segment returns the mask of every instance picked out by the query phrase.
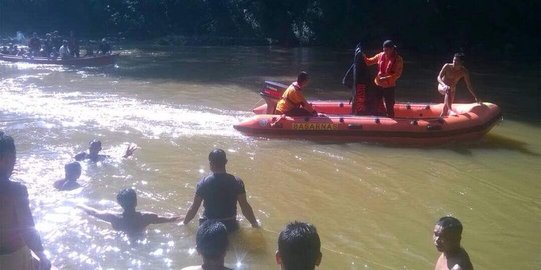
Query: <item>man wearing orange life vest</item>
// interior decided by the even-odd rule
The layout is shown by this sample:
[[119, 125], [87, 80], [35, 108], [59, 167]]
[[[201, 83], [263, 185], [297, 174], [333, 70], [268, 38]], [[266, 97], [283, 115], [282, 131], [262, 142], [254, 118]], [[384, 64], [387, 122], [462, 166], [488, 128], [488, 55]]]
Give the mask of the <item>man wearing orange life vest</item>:
[[378, 64], [378, 72], [374, 80], [375, 83], [378, 89], [377, 93], [376, 102], [380, 102], [384, 97], [385, 103], [385, 107], [388, 117], [394, 117], [395, 92], [396, 84], [396, 80], [401, 76], [403, 68], [403, 59], [396, 51], [396, 47], [393, 41], [387, 39], [383, 44], [383, 51], [370, 58], [365, 56], [365, 63], [370, 66], [371, 65]]
[[284, 114], [288, 116], [308, 116], [317, 115], [317, 113], [312, 107], [306, 100], [301, 90], [308, 84], [309, 78], [307, 73], [303, 71], [297, 76], [297, 81], [292, 83], [285, 91], [282, 95], [281, 99], [278, 102], [276, 108], [276, 114]]

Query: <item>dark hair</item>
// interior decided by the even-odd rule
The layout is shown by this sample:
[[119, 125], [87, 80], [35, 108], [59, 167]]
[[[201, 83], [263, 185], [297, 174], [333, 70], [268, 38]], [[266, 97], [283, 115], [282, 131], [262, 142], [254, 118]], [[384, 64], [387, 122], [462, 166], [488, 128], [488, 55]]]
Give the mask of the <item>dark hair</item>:
[[214, 149], [214, 150], [210, 152], [208, 158], [210, 162], [216, 165], [225, 165], [227, 161], [225, 151], [221, 149]]
[[447, 232], [457, 236], [460, 236], [462, 232], [463, 228], [462, 224], [459, 220], [455, 218], [450, 216], [448, 216], [440, 218], [436, 224], [437, 225], [441, 226], [442, 230], [442, 232]]
[[226, 227], [223, 223], [211, 220], [207, 220], [199, 227], [196, 236], [196, 244], [198, 252], [205, 258], [210, 259], [219, 259], [225, 255], [226, 250], [229, 243], [228, 239], [228, 235]]
[[465, 55], [462, 53], [455, 53], [453, 57], [455, 57], [462, 61], [464, 61], [464, 59]]
[[128, 209], [135, 208], [137, 205], [137, 196], [135, 191], [131, 188], [126, 188], [122, 190], [117, 194], [117, 201], [121, 206], [124, 209]]
[[89, 144], [90, 147], [94, 145], [99, 145], [101, 148], [102, 144], [100, 140], [92, 140]]
[[79, 173], [81, 170], [81, 166], [79, 162], [75, 161], [76, 162], [72, 162], [65, 165], [65, 170], [66, 172], [71, 171], [77, 170]]
[[295, 269], [302, 270], [315, 268], [317, 260], [320, 255], [320, 249], [321, 245], [319, 236], [316, 229], [313, 225], [296, 221], [288, 224], [286, 227], [280, 234], [278, 240], [278, 249], [283, 265], [285, 269]]
[[7, 135], [1, 131], [0, 132], [0, 157], [4, 157], [7, 154], [15, 153], [16, 149], [15, 148], [14, 140], [11, 136]]
[[297, 82], [302, 83], [306, 82], [307, 80], [308, 82], [309, 77], [308, 73], [304, 71], [303, 71], [299, 73], [297, 77]]

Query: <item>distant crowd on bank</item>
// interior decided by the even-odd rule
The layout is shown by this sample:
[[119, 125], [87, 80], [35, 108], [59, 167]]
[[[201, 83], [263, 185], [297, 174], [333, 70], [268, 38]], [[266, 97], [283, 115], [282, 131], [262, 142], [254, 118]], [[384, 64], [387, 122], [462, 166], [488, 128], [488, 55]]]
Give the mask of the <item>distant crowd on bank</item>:
[[[22, 38], [20, 39], [21, 45], [27, 45], [25, 46], [20, 46], [12, 42], [1, 47], [0, 54], [33, 58], [34, 57], [46, 57], [50, 59], [64, 59], [84, 57], [92, 57], [98, 55], [104, 55], [111, 54], [112, 50], [112, 46], [106, 38], [101, 39], [99, 42], [90, 40], [85, 41], [82, 47], [81, 45], [81, 41], [71, 30], [68, 36], [61, 35], [58, 31], [53, 31], [40, 37], [35, 31], [29, 39]], [[84, 50], [84, 54], [80, 53]]]
[[[202, 264], [183, 268], [185, 270], [205, 269], [203, 270], [232, 269], [225, 266], [225, 258], [229, 242], [228, 234], [240, 229], [237, 213], [237, 204], [252, 227], [257, 228], [261, 226], [255, 215], [253, 210], [247, 199], [244, 182], [238, 177], [228, 173], [226, 169], [227, 159], [225, 151], [217, 148], [209, 152], [208, 159], [211, 173], [200, 180], [197, 184], [193, 200], [184, 218], [177, 216], [163, 216], [150, 212], [137, 211], [137, 195], [135, 189], [129, 188], [121, 190], [116, 197], [118, 204], [123, 208], [122, 212], [99, 210], [86, 205], [77, 206], [88, 214], [111, 224], [113, 229], [124, 232], [131, 238], [136, 238], [144, 233], [148, 225], [172, 222], [182, 220], [182, 224], [188, 224], [196, 215], [202, 203], [204, 210], [199, 220], [199, 226], [196, 237], [196, 249], [202, 258]], [[10, 180], [16, 161], [15, 141], [12, 137], [0, 131], [0, 270], [27, 270], [40, 269], [47, 270], [51, 268], [51, 263], [45, 253], [38, 231], [36, 230], [29, 203], [29, 196], [25, 185]], [[288, 224], [279, 234], [275, 260], [282, 270], [311, 270], [320, 265], [323, 257], [320, 238], [315, 226], [304, 222], [295, 221]], [[435, 265], [435, 270], [472, 270], [473, 266], [467, 253], [460, 245], [463, 226], [460, 221], [453, 217], [447, 216], [441, 218], [436, 222], [433, 233], [433, 244], [441, 254]], [[81, 166], [79, 162], [100, 162], [112, 157], [99, 153], [102, 149], [101, 141], [95, 140], [90, 143], [88, 150], [74, 155], [74, 161], [65, 165], [65, 178], [54, 182], [53, 186], [59, 190], [72, 190], [82, 187], [76, 182], [81, 174]], [[122, 158], [131, 157], [138, 146], [129, 144]], [[37, 263], [32, 257], [31, 250], [39, 259]]]

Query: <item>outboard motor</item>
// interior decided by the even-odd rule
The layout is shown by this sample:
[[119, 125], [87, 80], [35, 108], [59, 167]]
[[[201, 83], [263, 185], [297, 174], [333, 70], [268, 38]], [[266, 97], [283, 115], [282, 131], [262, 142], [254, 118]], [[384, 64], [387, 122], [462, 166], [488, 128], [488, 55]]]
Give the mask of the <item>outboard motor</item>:
[[260, 92], [261, 97], [264, 99], [267, 105], [266, 114], [274, 114], [276, 107], [277, 103], [281, 98], [283, 93], [287, 88], [288, 86], [280, 83], [269, 81], [265, 81], [265, 86]]

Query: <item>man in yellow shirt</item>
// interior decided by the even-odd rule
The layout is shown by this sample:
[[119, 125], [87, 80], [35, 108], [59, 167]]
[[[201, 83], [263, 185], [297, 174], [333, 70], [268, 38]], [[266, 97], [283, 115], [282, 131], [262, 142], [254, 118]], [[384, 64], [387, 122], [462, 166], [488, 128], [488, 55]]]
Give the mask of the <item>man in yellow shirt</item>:
[[284, 114], [288, 116], [308, 116], [317, 115], [317, 113], [312, 107], [306, 100], [301, 90], [308, 84], [309, 78], [308, 74], [303, 71], [298, 76], [297, 81], [292, 83], [285, 91], [282, 95], [281, 99], [278, 102], [276, 108], [276, 114]]
[[376, 101], [379, 102], [384, 98], [385, 102], [385, 107], [388, 117], [394, 117], [395, 92], [396, 84], [396, 80], [401, 76], [403, 68], [403, 59], [396, 51], [396, 47], [393, 41], [387, 39], [383, 44], [383, 51], [370, 58], [365, 57], [365, 63], [370, 66], [371, 65], [378, 64], [378, 73], [374, 80], [375, 83], [378, 89]]

